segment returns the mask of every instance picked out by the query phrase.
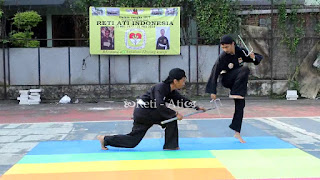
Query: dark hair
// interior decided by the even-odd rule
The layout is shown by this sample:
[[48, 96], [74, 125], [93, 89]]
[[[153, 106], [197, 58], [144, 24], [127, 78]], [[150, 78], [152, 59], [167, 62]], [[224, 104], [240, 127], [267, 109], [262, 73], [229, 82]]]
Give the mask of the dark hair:
[[174, 80], [172, 77], [169, 76], [162, 82], [166, 84], [171, 84]]
[[170, 84], [175, 80], [173, 79], [180, 80], [184, 77], [186, 77], [185, 72], [185, 71], [179, 68], [175, 68], [171, 70], [170, 69], [169, 75], [163, 82], [167, 84]]
[[229, 35], [225, 35], [221, 37], [220, 44], [223, 44], [221, 45], [226, 44], [232, 44], [232, 42], [235, 42], [233, 38]]

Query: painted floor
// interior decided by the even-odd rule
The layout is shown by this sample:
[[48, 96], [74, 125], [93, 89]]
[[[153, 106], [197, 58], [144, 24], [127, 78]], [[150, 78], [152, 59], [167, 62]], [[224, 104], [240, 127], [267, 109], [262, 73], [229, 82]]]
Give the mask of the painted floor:
[[155, 138], [143, 139], [137, 147], [128, 149], [110, 147], [110, 150], [104, 151], [99, 149], [99, 142], [95, 140], [65, 141], [49, 141], [41, 142], [30, 151], [17, 163], [13, 166], [2, 176], [1, 180], [15, 180], [19, 179], [28, 180], [79, 180], [110, 179], [151, 180], [173, 179], [177, 180], [196, 179], [274, 179], [294, 179], [298, 180], [307, 179], [309, 180], [320, 179], [320, 159], [307, 153], [284, 141], [274, 136], [256, 136], [254, 137], [245, 137], [247, 143], [242, 144], [232, 137], [216, 137], [180, 138], [179, 142], [181, 150], [175, 151], [162, 151], [163, 138]]

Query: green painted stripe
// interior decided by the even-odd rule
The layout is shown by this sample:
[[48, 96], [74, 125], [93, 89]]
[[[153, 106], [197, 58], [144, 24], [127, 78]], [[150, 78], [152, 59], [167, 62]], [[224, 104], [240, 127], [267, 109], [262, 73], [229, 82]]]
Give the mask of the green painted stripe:
[[236, 179], [258, 179], [263, 178], [267, 179], [278, 178], [290, 178], [294, 179], [293, 177], [297, 178], [308, 177], [320, 177], [320, 159], [317, 158], [297, 148], [291, 148], [289, 149], [263, 149], [241, 150], [222, 150], [224, 151], [215, 150], [211, 151], [214, 155], [228, 170]]
[[75, 154], [68, 154], [46, 155], [27, 155], [22, 158], [17, 164], [24, 164], [47, 163], [54, 163], [75, 162], [79, 162], [102, 161], [107, 161], [130, 160], [139, 160], [162, 159], [182, 159], [189, 158], [187, 159], [194, 158], [215, 158], [211, 152], [207, 150], [201, 151], [162, 151], [140, 152], [113, 152], [97, 153]]

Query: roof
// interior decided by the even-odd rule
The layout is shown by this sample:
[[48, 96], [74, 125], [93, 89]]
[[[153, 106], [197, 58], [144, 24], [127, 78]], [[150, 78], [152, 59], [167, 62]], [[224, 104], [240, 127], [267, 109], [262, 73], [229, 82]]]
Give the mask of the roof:
[[64, 3], [66, 1], [64, 0], [4, 0], [4, 6], [17, 6], [34, 5], [60, 5]]
[[[239, 0], [240, 5], [251, 6], [251, 5], [258, 6], [267, 6], [271, 5], [271, 0], [258, 0], [260, 1], [254, 0]], [[305, 0], [273, 0], [274, 5], [278, 5], [284, 3], [284, 2], [288, 5], [298, 4], [302, 5], [305, 4]]]

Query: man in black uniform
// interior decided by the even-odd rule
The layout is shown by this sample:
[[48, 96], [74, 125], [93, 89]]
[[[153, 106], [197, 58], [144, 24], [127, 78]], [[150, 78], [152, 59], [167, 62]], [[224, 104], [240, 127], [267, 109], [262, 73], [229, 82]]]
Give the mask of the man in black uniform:
[[258, 65], [263, 57], [256, 53], [251, 53], [247, 58], [243, 51], [247, 54], [247, 50], [238, 47], [232, 37], [228, 35], [224, 35], [221, 39], [220, 43], [221, 47], [224, 52], [220, 54], [213, 68], [209, 79], [206, 88], [206, 93], [210, 93], [212, 99], [216, 99], [217, 89], [216, 91], [217, 84], [217, 80], [220, 74], [222, 77], [222, 85], [227, 88], [231, 90], [229, 97], [234, 99], [235, 105], [235, 110], [232, 122], [229, 127], [235, 131], [235, 136], [241, 143], [245, 143], [245, 142], [240, 135], [241, 128], [244, 110], [245, 104], [245, 100], [244, 98], [247, 92], [247, 88], [248, 78], [250, 72], [249, 67], [243, 66], [244, 62], [250, 62]]
[[164, 36], [165, 32], [164, 28], [163, 30], [162, 28], [160, 32], [161, 34], [162, 35], [158, 38], [156, 46], [156, 49], [160, 50], [164, 49], [162, 50], [168, 50], [170, 48], [169, 43], [169, 42], [166, 36]]
[[105, 28], [104, 32], [102, 29], [101, 38], [101, 50], [114, 50], [114, 43], [111, 37], [110, 36], [110, 30], [107, 28]]
[[125, 135], [104, 136], [100, 135], [97, 137], [101, 143], [101, 147], [104, 151], [109, 149], [105, 146], [123, 147], [128, 148], [132, 148], [138, 145], [150, 127], [155, 124], [158, 124], [165, 128], [165, 143], [162, 149], [169, 150], [179, 150], [178, 139], [178, 129], [177, 120], [163, 125], [161, 125], [161, 121], [176, 117], [180, 120], [184, 117], [179, 113], [167, 107], [165, 103], [172, 102], [176, 105], [187, 108], [193, 108], [197, 110], [206, 110], [197, 106], [191, 101], [185, 97], [181, 95], [177, 90], [185, 86], [186, 77], [184, 70], [177, 68], [173, 68], [169, 73], [169, 75], [166, 80], [153, 86], [150, 90], [140, 97], [141, 99], [137, 106], [135, 107], [133, 115], [133, 126], [132, 130], [129, 134]]

